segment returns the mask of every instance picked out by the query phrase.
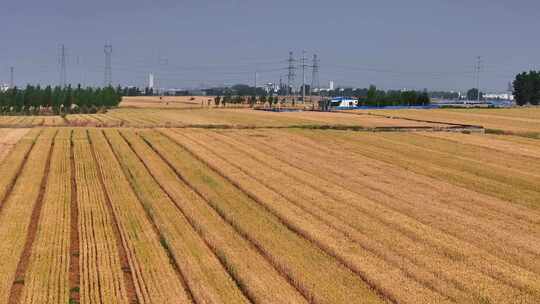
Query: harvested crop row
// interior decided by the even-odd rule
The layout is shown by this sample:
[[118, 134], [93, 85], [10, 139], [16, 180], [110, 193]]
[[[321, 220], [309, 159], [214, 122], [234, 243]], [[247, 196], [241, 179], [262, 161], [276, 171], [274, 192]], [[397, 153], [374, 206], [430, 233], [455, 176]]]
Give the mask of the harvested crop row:
[[1, 128], [0, 131], [0, 145], [15, 145], [20, 138], [26, 134], [29, 130], [30, 129], [10, 128]]
[[445, 109], [444, 111], [452, 114], [458, 116], [469, 117], [472, 119], [482, 119], [486, 118], [486, 119], [515, 122], [521, 122], [540, 125], [540, 119], [537, 117], [528, 117], [503, 114], [506, 113], [502, 111], [489, 113], [487, 112], [469, 111], [465, 111], [457, 109]]
[[0, 116], [0, 125], [13, 125], [15, 121], [19, 119], [21, 117], [15, 116]]
[[[269, 155], [274, 155], [292, 166], [298, 167], [319, 175], [328, 175], [327, 178], [334, 177], [335, 182], [352, 191], [376, 201], [396, 206], [399, 210], [425, 223], [436, 226], [445, 231], [450, 231], [459, 238], [471, 240], [473, 236], [481, 236], [480, 243], [481, 247], [489, 246], [487, 251], [493, 251], [493, 246], [504, 246], [504, 251], [510, 254], [509, 249], [520, 242], [526, 246], [516, 250], [512, 260], [538, 242], [540, 223], [540, 213], [536, 214], [529, 209], [521, 208], [475, 193], [441, 182], [405, 171], [399, 168], [380, 163], [372, 159], [366, 159], [350, 153], [344, 153], [331, 148], [326, 139], [319, 136], [317, 142], [311, 141], [307, 138], [289, 133], [286, 137], [281, 133], [265, 132], [265, 138], [242, 136], [231, 140], [239, 140]], [[393, 180], [397, 187], [388, 187], [388, 180]], [[341, 167], [344, 162], [348, 164], [346, 168]], [[524, 267], [532, 265], [528, 261]], [[299, 155], [311, 155], [303, 158]], [[328, 155], [335, 156], [328, 159]], [[427, 200], [431, 204], [424, 204]]]
[[106, 203], [106, 198], [99, 179], [98, 169], [93, 159], [91, 148], [86, 131], [82, 129], [75, 129], [73, 135], [73, 152], [75, 160], [75, 175], [78, 209], [80, 254], [79, 258], [80, 266], [80, 299], [82, 304], [99, 303], [121, 303], [128, 304], [128, 293], [125, 285], [129, 283], [124, 277], [121, 261], [119, 243], [114, 226], [114, 221]]
[[50, 117], [44, 117], [44, 126], [62, 126], [65, 124], [63, 119], [61, 117], [57, 116], [54, 116]]
[[[439, 254], [440, 243], [435, 249], [417, 241], [423, 234], [430, 235], [430, 231], [425, 227], [418, 230], [418, 223], [412, 222], [406, 218], [394, 216], [404, 231], [396, 230], [392, 222], [387, 219], [392, 219], [391, 212], [380, 210], [380, 214], [385, 213], [387, 218], [382, 219], [388, 223], [383, 226], [373, 214], [369, 218], [364, 214], [367, 210], [360, 213], [349, 202], [361, 203], [361, 205], [374, 205], [361, 197], [329, 183], [313, 175], [307, 175], [292, 167], [285, 166], [279, 162], [274, 161], [272, 157], [245, 146], [229, 138], [221, 142], [218, 137], [206, 138], [206, 134], [216, 134], [213, 132], [197, 132], [197, 137], [203, 142], [219, 142], [208, 149], [215, 150], [215, 154], [234, 161], [238, 168], [250, 173], [250, 178], [261, 181], [260, 185], [245, 186], [246, 191], [255, 192], [266, 185], [302, 208], [307, 212], [314, 212], [321, 219], [327, 219], [327, 224], [335, 226], [360, 244], [379, 257], [395, 265], [404, 267], [404, 275], [418, 280], [443, 292], [451, 292], [452, 284], [448, 285], [452, 280], [461, 281], [465, 275], [470, 281], [475, 281], [486, 290], [496, 291], [500, 290], [504, 294], [512, 293], [511, 289], [502, 285], [491, 278], [471, 270], [469, 265], [456, 262], [444, 254]], [[434, 272], [440, 269], [445, 269], [444, 273], [437, 272], [430, 276], [425, 272], [424, 268]], [[291, 175], [291, 179], [274, 169], [277, 168]], [[378, 267], [383, 267], [384, 263], [369, 262]], [[282, 191], [283, 187], [277, 186], [286, 184], [288, 191]], [[323, 195], [315, 187], [327, 190]], [[274, 198], [271, 205], [277, 205], [278, 198]], [[443, 277], [450, 277], [444, 282], [437, 282]], [[472, 289], [465, 293], [483, 292]], [[454, 291], [455, 297], [465, 296]], [[375, 205], [369, 209], [376, 210], [380, 208]], [[232, 147], [237, 148], [238, 152], [231, 152]], [[382, 280], [382, 284], [394, 286]], [[230, 142], [230, 148], [220, 149], [227, 146]], [[252, 157], [257, 159], [253, 161], [248, 161]], [[238, 154], [242, 150], [246, 155]], [[374, 243], [373, 239], [383, 243]], [[394, 242], [397, 237], [401, 242]], [[283, 205], [287, 205], [287, 201], [283, 201]], [[413, 264], [405, 262], [413, 260]], [[265, 195], [260, 195], [262, 201]], [[365, 226], [361, 223], [371, 223]], [[268, 167], [262, 163], [269, 163]], [[438, 265], [434, 269], [431, 265]], [[378, 272], [371, 272], [376, 276]], [[409, 227], [405, 224], [410, 223]]]
[[[485, 232], [481, 232], [476, 223], [462, 224], [460, 218], [453, 215], [446, 215], [448, 218], [440, 214], [446, 210], [444, 204], [432, 206], [433, 204], [431, 199], [417, 199], [415, 204], [414, 198], [411, 198], [412, 205], [416, 204], [418, 206], [411, 208], [407, 206], [407, 202], [402, 199], [410, 195], [402, 192], [406, 189], [415, 190], [409, 185], [402, 185], [395, 190], [400, 189], [399, 191], [395, 191], [386, 187], [385, 193], [395, 193], [387, 201], [381, 199], [385, 196], [383, 192], [376, 192], [370, 195], [373, 199], [390, 206], [397, 210], [417, 219], [432, 226], [437, 227], [443, 231], [456, 235], [465, 240], [481, 248], [485, 248], [490, 252], [498, 257], [521, 267], [534, 270], [537, 258], [524, 258], [524, 256], [537, 255], [532, 251], [532, 246], [536, 246], [537, 242], [526, 243], [526, 240], [521, 247], [515, 247], [518, 241], [529, 237], [529, 233], [517, 232], [512, 240], [508, 235], [508, 243], [497, 241], [497, 237], [489, 230]], [[369, 188], [362, 186], [361, 178], [350, 182], [350, 188], [362, 189], [362, 193], [366, 194], [372, 192]], [[481, 223], [485, 229], [489, 229], [489, 225], [483, 223], [487, 220], [482, 217], [477, 217], [477, 222]], [[534, 286], [539, 283], [533, 283], [539, 279], [530, 280], [533, 278], [523, 277], [528, 284]], [[512, 279], [510, 277], [504, 280], [514, 284], [522, 280]], [[504, 234], [504, 226], [496, 232], [499, 235]], [[504, 202], [501, 202], [502, 206], [512, 211], [512, 206], [504, 206]], [[485, 270], [489, 271], [493, 266], [488, 263]], [[422, 204], [421, 201], [430, 201], [430, 204]], [[340, 178], [341, 183], [346, 183], [349, 181], [343, 182], [344, 178]], [[391, 178], [396, 180], [400, 177], [390, 177], [385, 179]], [[455, 201], [450, 197], [450, 205]], [[538, 236], [538, 230], [532, 234]], [[483, 260], [479, 260], [480, 264], [484, 264]], [[461, 250], [467, 247], [460, 246]], [[519, 271], [520, 277], [523, 271]], [[493, 263], [494, 266], [500, 263]], [[529, 224], [524, 225], [526, 228]], [[467, 257], [472, 254], [468, 253]], [[365, 179], [373, 179], [369, 177]]]
[[190, 289], [196, 302], [203, 302], [207, 300], [217, 303], [244, 303], [248, 302], [215, 255], [200, 237], [174, 203], [163, 191], [116, 130], [106, 132], [107, 137], [132, 184], [145, 208], [159, 230], [162, 238], [184, 277], [186, 282]]
[[[529, 157], [522, 157], [518, 155], [511, 155], [495, 150], [462, 143], [442, 138], [427, 136], [422, 136], [427, 133], [419, 134], [415, 133], [395, 134], [395, 133], [382, 134], [381, 138], [387, 139], [393, 142], [398, 141], [411, 147], [420, 149], [438, 158], [453, 158], [447, 163], [452, 167], [457, 168], [454, 162], [461, 162], [465, 163], [463, 171], [472, 171], [478, 174], [477, 167], [481, 167], [490, 173], [484, 176], [509, 184], [522, 187], [526, 187], [531, 190], [540, 190], [537, 183], [531, 183], [530, 180], [540, 178], [540, 165]], [[511, 175], [511, 182], [504, 178]], [[439, 164], [447, 164], [441, 161], [438, 161]]]
[[8, 154], [0, 165], [0, 176], [3, 176], [0, 180], [0, 210], [2, 209], [5, 199], [12, 187], [31, 149], [35, 141], [41, 130], [35, 129], [29, 132], [23, 137], [19, 141]]
[[283, 222], [247, 196], [214, 171], [191, 154], [155, 132], [144, 132], [143, 136], [153, 147], [181, 176], [185, 180], [204, 197], [218, 213], [266, 254], [271, 259], [275, 266], [288, 276], [295, 283], [301, 291], [316, 303], [357, 303], [361, 298], [364, 303], [380, 303], [381, 301], [373, 291], [356, 275], [312, 243], [290, 230]]
[[[363, 174], [368, 174], [362, 178], [355, 178], [356, 173], [352, 171], [347, 174], [336, 178], [341, 184], [349, 185], [350, 191], [361, 191], [362, 195], [366, 195], [414, 218], [470, 242], [522, 267], [534, 270], [535, 258], [520, 258], [529, 254], [538, 242], [534, 241], [527, 242], [526, 238], [538, 238], [538, 229], [534, 230], [533, 226], [538, 226], [539, 214], [510, 205], [476, 194], [467, 194], [467, 191], [439, 182], [430, 186], [442, 189], [450, 187], [439, 194], [430, 188], [429, 184], [422, 184], [418, 186], [411, 185], [411, 182], [403, 182], [394, 190], [387, 185], [387, 179], [398, 181], [415, 181], [419, 178], [413, 174], [400, 174], [398, 169], [386, 165], [382, 168], [367, 169], [374, 165], [382, 166], [372, 159], [365, 162], [360, 158], [351, 158], [350, 154], [338, 152], [320, 145], [312, 147], [312, 155], [321, 151], [322, 163], [331, 162], [323, 170], [331, 171], [330, 166], [345, 162], [349, 163], [351, 168], [363, 168]], [[475, 209], [464, 209], [460, 212], [454, 205], [471, 205], [469, 197], [473, 200]], [[492, 241], [503, 236], [511, 226], [515, 233], [507, 236], [505, 241]], [[296, 153], [303, 152], [292, 141], [288, 141], [283, 144], [292, 146]], [[326, 160], [330, 151], [341, 161]], [[462, 222], [468, 213], [477, 214], [468, 222]], [[302, 145], [310, 144], [298, 137], [292, 140]], [[326, 138], [320, 135], [316, 137], [318, 142], [329, 141], [331, 137]], [[503, 217], [507, 222], [506, 228], [503, 222], [496, 225], [490, 224], [497, 221]], [[508, 215], [493, 214], [491, 210], [497, 208]], [[365, 152], [370, 146], [362, 145], [361, 151]], [[448, 213], [447, 208], [452, 208], [458, 212]], [[388, 199], [383, 200], [385, 194], [392, 194]], [[340, 143], [347, 150], [347, 145]], [[345, 168], [341, 173], [347, 173]], [[442, 198], [436, 200], [437, 195]], [[426, 205], [424, 201], [431, 201]], [[523, 230], [530, 230], [526, 234]], [[521, 242], [521, 246], [514, 247]], [[422, 193], [428, 195], [424, 197]]]
[[[351, 178], [337, 178], [334, 185], [329, 184], [324, 180], [316, 177], [324, 174], [326, 179], [330, 178], [327, 173], [328, 168], [318, 172], [316, 176], [311, 175], [306, 175], [294, 167], [284, 166], [278, 162], [273, 161], [272, 153], [261, 153], [247, 147], [236, 141], [240, 140], [243, 141], [246, 137], [227, 138], [227, 139], [212, 147], [222, 147], [228, 144], [232, 147], [247, 154], [243, 156], [237, 155], [228, 159], [235, 159], [235, 165], [244, 162], [246, 158], [256, 157], [257, 161], [246, 166], [245, 169], [251, 171], [258, 167], [258, 163], [267, 163], [270, 165], [252, 174], [256, 178], [262, 177], [266, 174], [271, 174], [272, 178], [267, 181], [274, 181], [274, 183], [266, 182], [267, 185], [274, 185], [287, 184], [290, 191], [283, 192], [283, 195], [290, 197], [301, 195], [303, 186], [310, 184], [314, 187], [311, 191], [307, 190], [310, 196], [300, 198], [296, 201], [300, 203], [304, 201], [313, 200], [313, 203], [307, 204], [315, 206], [328, 199], [323, 196], [314, 196], [317, 191], [313, 189], [323, 189], [327, 196], [337, 199], [341, 197], [343, 202], [348, 202], [363, 201], [362, 205], [369, 205], [369, 202], [367, 202], [360, 197], [355, 197], [352, 193], [348, 193], [341, 188], [343, 184], [348, 182]], [[344, 206], [340, 205], [337, 201], [328, 201], [328, 205], [333, 207], [322, 213], [323, 217], [325, 213], [332, 214], [332, 212], [343, 212], [342, 218], [355, 213]], [[402, 244], [406, 248], [418, 248], [419, 244], [413, 240], [426, 234], [429, 230], [421, 229], [409, 244]], [[350, 225], [354, 225], [358, 222], [369, 222], [369, 219], [360, 220], [362, 215], [357, 215], [349, 220]], [[279, 177], [279, 173], [272, 173], [273, 168], [278, 169], [291, 176], [291, 179], [284, 179]], [[294, 156], [289, 153], [275, 153], [286, 159]], [[412, 252], [411, 257], [421, 257], [420, 252]], [[321, 166], [313, 163], [305, 168], [316, 168]], [[206, 142], [216, 142], [217, 138], [210, 138], [203, 141]], [[405, 218], [395, 222], [398, 224], [407, 223]], [[387, 245], [393, 247], [395, 246], [393, 241], [390, 238]], [[371, 238], [375, 238], [376, 234], [373, 231], [368, 234]], [[310, 155], [310, 152], [303, 153], [298, 150], [293, 150], [304, 155]], [[382, 234], [383, 238], [392, 233], [390, 231]], [[369, 229], [376, 227], [375, 223], [371, 223]], [[467, 245], [458, 245], [458, 248], [467, 248]], [[262, 143], [258, 142], [253, 146], [260, 147]], [[226, 155], [226, 152], [220, 151], [218, 155]], [[401, 243], [407, 239], [403, 237], [400, 237]], [[279, 192], [282, 188], [278, 186], [275, 190]], [[377, 201], [381, 193], [373, 198]], [[386, 218], [391, 218], [385, 210]], [[318, 164], [326, 162], [322, 159]], [[484, 271], [489, 271], [491, 265]], [[284, 147], [290, 146], [290, 144], [285, 144]], [[373, 210], [378, 209], [374, 205]], [[357, 183], [354, 188], [358, 189]], [[508, 281], [513, 284], [514, 280]], [[209, 134], [216, 134], [216, 132], [212, 132]], [[294, 163], [300, 161], [295, 159]], [[506, 272], [512, 269], [507, 268]], [[302, 181], [299, 185], [297, 181]], [[335, 166], [340, 167], [337, 163]], [[451, 225], [451, 221], [447, 224]], [[442, 265], [440, 262], [436, 264]], [[334, 186], [339, 184], [339, 187]], [[432, 214], [427, 217], [432, 217]]]
[[481, 108], [473, 109], [444, 109], [444, 111], [453, 112], [463, 112], [467, 113], [484, 115], [510, 117], [525, 118], [529, 118], [539, 120], [540, 114], [540, 108], [536, 107], [529, 108], [527, 107], [522, 108], [517, 106], [516, 108], [494, 109], [479, 109]]
[[536, 132], [540, 131], [540, 123], [525, 122], [506, 117], [491, 118], [480, 115], [476, 115], [467, 113], [461, 113], [443, 110], [401, 110], [393, 111], [381, 110], [379, 111], [371, 111], [371, 113], [378, 115], [382, 114], [384, 115], [409, 118], [421, 120], [426, 120], [426, 116], [432, 121], [438, 121], [448, 123], [453, 123], [475, 125], [480, 125], [490, 129], [496, 129], [521, 133], [532, 132]]
[[70, 147], [70, 130], [63, 129], [59, 132], [55, 139], [51, 160], [49, 175], [47, 179], [47, 184], [43, 200], [43, 204], [35, 239], [29, 261], [29, 265], [24, 278], [24, 285], [20, 303], [34, 303], [38, 304], [47, 303], [69, 303], [69, 284], [68, 279], [69, 265], [70, 208], [71, 196]]
[[370, 149], [385, 152], [379, 156], [389, 155], [388, 160], [396, 164], [409, 167], [419, 173], [447, 180], [459, 186], [490, 195], [519, 204], [534, 208], [540, 208], [540, 190], [537, 184], [526, 178], [514, 175], [509, 176], [507, 171], [483, 164], [470, 163], [439, 153], [435, 153], [415, 146], [403, 141], [394, 140], [387, 134], [358, 134], [357, 138], [368, 144]]
[[0, 135], [0, 161], [4, 159], [9, 153], [18, 141], [27, 133], [28, 133], [29, 129], [3, 129], [3, 131]]
[[104, 125], [109, 127], [118, 126], [122, 125], [122, 121], [118, 119], [113, 118], [110, 116], [106, 114], [93, 114], [92, 116], [96, 117], [98, 119], [104, 123]]
[[[517, 142], [509, 140], [510, 135], [501, 136], [475, 135], [471, 135], [455, 133], [448, 133], [439, 132], [435, 133], [421, 133], [425, 136], [449, 140], [450, 141], [468, 145], [472, 145], [488, 149], [502, 152], [508, 155], [512, 155], [512, 160], [517, 156], [540, 158], [540, 146], [529, 145], [528, 143], [533, 140], [517, 137], [523, 142]], [[540, 141], [535, 141], [539, 143], [540, 145]]]
[[44, 177], [47, 160], [50, 154], [52, 141], [56, 130], [47, 130], [37, 139], [20, 174], [15, 182], [13, 189], [2, 206], [0, 217], [0, 256], [0, 303], [7, 303], [10, 296], [11, 289], [13, 284], [20, 284], [24, 283], [24, 278], [17, 278], [15, 277], [21, 255], [25, 246], [32, 214], [37, 203], [40, 190], [40, 183]]
[[[250, 140], [244, 142], [251, 143], [256, 147], [270, 146], [274, 149], [271, 153], [285, 160], [291, 153], [311, 155], [300, 159], [311, 160], [328, 170], [342, 174], [341, 180], [346, 183], [351, 179], [355, 180], [352, 184], [356, 190], [360, 184], [364, 188], [377, 190], [381, 193], [390, 193], [394, 189], [388, 186], [388, 180], [397, 183], [395, 200], [412, 195], [411, 201], [440, 201], [443, 205], [462, 213], [470, 214], [490, 221], [504, 220], [504, 230], [515, 223], [523, 230], [531, 226], [532, 231], [538, 231], [533, 226], [538, 225], [540, 213], [534, 212], [528, 208], [510, 204], [498, 199], [459, 187], [454, 186], [448, 183], [404, 170], [398, 166], [394, 166], [360, 154], [361, 150], [350, 146], [356, 139], [352, 138], [346, 142], [338, 139], [344, 133], [288, 131], [286, 137], [282, 131], [266, 131], [262, 132], [254, 131], [248, 133]], [[341, 145], [344, 149], [336, 150], [335, 145]], [[362, 145], [362, 149], [367, 149], [369, 145]], [[348, 166], [342, 167], [345, 162]], [[361, 174], [357, 170], [361, 168]]]
[[122, 113], [126, 115], [126, 116], [143, 123], [144, 124], [154, 124], [163, 123], [164, 121], [164, 117], [152, 111], [153, 112], [146, 112], [134, 110], [129, 109]]
[[134, 117], [135, 116], [128, 113], [125, 113], [112, 111], [108, 113], [107, 114], [107, 115], [114, 119], [118, 119], [124, 122], [125, 125], [130, 126], [137, 127], [144, 126], [148, 124], [148, 121]]
[[119, 229], [123, 245], [126, 251], [132, 274], [139, 303], [186, 303], [191, 300], [182, 286], [182, 282], [172, 266], [166, 252], [152, 226], [143, 207], [138, 200], [114, 155], [100, 130], [93, 129], [89, 131], [95, 158], [103, 183], [110, 206]]
[[27, 125], [28, 118], [24, 116], [14, 116], [15, 119], [10, 121], [9, 124], [11, 126], [25, 127], [23, 126]]
[[[135, 181], [140, 185], [135, 189], [143, 189], [142, 184], [149, 185], [154, 184], [154, 199], [148, 201], [156, 215], [156, 222], [161, 217], [170, 219], [175, 224], [176, 228], [165, 229], [166, 223], [159, 225], [165, 236], [169, 230], [172, 236], [178, 235], [178, 240], [195, 238], [190, 236], [188, 232], [192, 230], [184, 226], [191, 224], [198, 231], [220, 259], [231, 275], [254, 303], [307, 303], [302, 297], [261, 255], [228, 224], [200, 197], [175, 175], [174, 171], [147, 145], [131, 131], [122, 131], [123, 135], [134, 152], [125, 151], [130, 147], [121, 148], [124, 144], [118, 139], [110, 138], [117, 150], [122, 150], [121, 159], [125, 163], [126, 169], [131, 171]], [[217, 289], [221, 286], [226, 286], [229, 280], [223, 278], [219, 279], [220, 272], [213, 270], [201, 274], [213, 278], [206, 288], [218, 283]], [[207, 253], [208, 249], [200, 248], [198, 255], [207, 256], [200, 267], [206, 268], [211, 266], [214, 259]], [[195, 250], [201, 246], [191, 241], [183, 246], [189, 246], [183, 251]], [[160, 187], [168, 193], [173, 202], [158, 191]], [[178, 210], [169, 210], [169, 203], [176, 203]], [[181, 248], [183, 243], [176, 241], [168, 244], [174, 244]], [[188, 275], [187, 279], [189, 284], [192, 275]], [[187, 217], [187, 221], [182, 219], [184, 213]], [[144, 169], [145, 165], [153, 176]], [[189, 267], [191, 263], [187, 263], [185, 267]], [[190, 257], [186, 254], [184, 260]], [[152, 183], [152, 176], [156, 180]], [[184, 264], [180, 259], [179, 264]], [[136, 159], [137, 155], [141, 160]], [[159, 207], [153, 206], [156, 203]]]
[[[377, 252], [376, 246], [366, 237], [340, 223], [340, 219], [328, 214], [327, 211], [317, 212], [318, 209], [310, 206], [318, 204], [316, 197], [306, 198], [303, 202], [294, 201], [286, 198], [268, 183], [282, 185], [286, 184], [294, 192], [299, 192], [288, 181], [282, 179], [272, 171], [267, 173], [273, 177], [267, 180], [265, 172], [257, 170], [255, 175], [249, 175], [246, 171], [244, 166], [235, 166], [224, 159], [235, 159], [235, 163], [241, 162], [241, 156], [222, 149], [217, 150], [212, 153], [203, 149], [214, 150], [196, 142], [191, 138], [180, 138], [171, 134], [171, 136], [224, 173], [240, 187], [277, 215], [292, 225], [303, 234], [360, 274], [390, 297], [400, 302], [408, 303], [450, 302], [445, 294], [440, 294], [444, 288], [453, 298], [466, 297], [450, 286], [442, 286], [433, 275], [413, 265], [408, 261], [391, 254], [385, 254], [386, 248], [382, 248]], [[258, 163], [250, 163], [252, 167], [258, 167]], [[408, 269], [404, 269], [403, 265], [412, 266]]]

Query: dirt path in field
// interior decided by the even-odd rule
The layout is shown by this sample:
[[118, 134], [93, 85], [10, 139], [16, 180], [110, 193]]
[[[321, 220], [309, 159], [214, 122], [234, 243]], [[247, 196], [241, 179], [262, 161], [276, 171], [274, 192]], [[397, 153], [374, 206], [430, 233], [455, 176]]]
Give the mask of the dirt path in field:
[[79, 214], [77, 198], [76, 174], [75, 159], [74, 155], [73, 130], [71, 130], [70, 137], [70, 164], [71, 186], [70, 218], [70, 246], [69, 275], [70, 299], [74, 300], [78, 304], [80, 300], [80, 269], [79, 258], [80, 254], [79, 225]]

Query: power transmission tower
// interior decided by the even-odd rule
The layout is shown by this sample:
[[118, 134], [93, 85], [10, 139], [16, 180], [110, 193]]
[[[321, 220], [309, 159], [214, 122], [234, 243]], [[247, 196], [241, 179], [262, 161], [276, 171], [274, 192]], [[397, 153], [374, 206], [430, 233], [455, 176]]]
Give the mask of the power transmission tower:
[[14, 67], [10, 67], [10, 88], [13, 88], [14, 86]]
[[66, 52], [65, 47], [62, 43], [60, 53], [60, 86], [62, 87], [66, 87], [67, 80], [66, 67]]
[[111, 62], [112, 52], [112, 45], [106, 45], [104, 46], [105, 60], [105, 66], [104, 85], [105, 87], [112, 86], [112, 66]]
[[305, 96], [306, 94], [305, 89], [305, 85], [306, 81], [305, 74], [306, 62], [305, 64], [306, 59], [305, 55], [306, 53], [303, 49], [302, 54], [302, 65], [301, 63], [302, 71], [302, 103], [305, 103]]
[[287, 90], [287, 95], [291, 96], [294, 92], [293, 85], [294, 87], [295, 77], [295, 71], [296, 69], [295, 64], [295, 60], [293, 56], [293, 51], [289, 52], [289, 57], [288, 61], [289, 65], [288, 66], [287, 85], [288, 85]]
[[315, 88], [318, 96], [320, 90], [319, 85], [320, 87], [319, 78], [319, 60], [317, 54], [313, 54], [312, 69], [312, 76], [310, 90], [310, 99]]
[[475, 71], [476, 73], [476, 80], [477, 96], [477, 100], [479, 103], [480, 99], [480, 77], [482, 60], [481, 56], [478, 56], [477, 59]]

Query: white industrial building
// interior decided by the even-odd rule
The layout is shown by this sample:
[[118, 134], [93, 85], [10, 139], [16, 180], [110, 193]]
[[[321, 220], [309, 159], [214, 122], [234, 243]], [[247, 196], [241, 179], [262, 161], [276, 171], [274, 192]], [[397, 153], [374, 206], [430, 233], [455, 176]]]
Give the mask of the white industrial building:
[[483, 98], [489, 100], [514, 100], [514, 97], [512, 93], [487, 93], [483, 95]]

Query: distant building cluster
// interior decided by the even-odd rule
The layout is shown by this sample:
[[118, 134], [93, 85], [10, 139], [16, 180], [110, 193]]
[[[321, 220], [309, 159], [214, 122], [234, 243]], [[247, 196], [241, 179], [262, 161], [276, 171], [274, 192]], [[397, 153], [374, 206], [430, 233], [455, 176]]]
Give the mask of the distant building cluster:
[[483, 95], [483, 98], [489, 100], [509, 100], [513, 101], [514, 99], [514, 97], [512, 93], [487, 93]]

